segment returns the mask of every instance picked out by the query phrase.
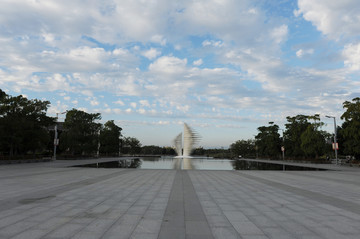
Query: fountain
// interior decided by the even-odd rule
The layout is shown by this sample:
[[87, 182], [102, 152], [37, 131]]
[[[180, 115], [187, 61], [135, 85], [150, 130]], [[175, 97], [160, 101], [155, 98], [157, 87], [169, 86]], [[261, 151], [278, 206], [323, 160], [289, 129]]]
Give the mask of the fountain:
[[[184, 124], [184, 129], [183, 134], [181, 133], [174, 138], [173, 142], [177, 155], [178, 158], [189, 158], [193, 149], [195, 145], [199, 140], [200, 138], [198, 134], [189, 126], [185, 123]], [[181, 137], [184, 136], [183, 138]]]

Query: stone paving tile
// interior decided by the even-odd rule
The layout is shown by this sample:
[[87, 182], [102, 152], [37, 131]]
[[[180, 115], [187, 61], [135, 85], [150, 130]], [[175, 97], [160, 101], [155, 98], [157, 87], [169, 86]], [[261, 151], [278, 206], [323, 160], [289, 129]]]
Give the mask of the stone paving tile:
[[[297, 195], [295, 190], [288, 192], [288, 188], [278, 184], [271, 186], [268, 184], [263, 184], [261, 180], [256, 180], [255, 176], [260, 175], [261, 179], [266, 178], [263, 172], [246, 172], [246, 174], [251, 174], [251, 178], [241, 172], [230, 173], [228, 172], [220, 172], [198, 171], [190, 173], [196, 191], [201, 188], [201, 193], [198, 194], [206, 216], [213, 231], [213, 234], [216, 235], [214, 227], [217, 223], [222, 225], [222, 232], [226, 231], [226, 226], [230, 225], [237, 230], [238, 234], [244, 237], [248, 234], [255, 237], [284, 238], [342, 238], [351, 237], [360, 233], [360, 228], [353, 225], [360, 225], [358, 218], [359, 214], [328, 204], [327, 199], [325, 202], [321, 201], [321, 195], [312, 193], [303, 189], [308, 190], [315, 187], [312, 185], [302, 184], [302, 190]], [[349, 191], [347, 195], [352, 194], [357, 195], [359, 191]], [[332, 228], [331, 232], [326, 232], [324, 228]], [[238, 218], [235, 217], [238, 210], [240, 212]], [[271, 175], [280, 173], [270, 172]], [[286, 177], [292, 176], [286, 173]], [[224, 220], [224, 214], [227, 220]], [[286, 182], [285, 177], [283, 182]], [[234, 209], [229, 211], [227, 209]]]
[[[0, 167], [1, 174], [0, 195], [0, 238], [88, 238], [158, 238], [162, 225], [166, 226], [164, 219], [177, 170], [136, 170], [55, 168], [17, 165], [13, 166]], [[186, 238], [209, 238], [201, 232], [208, 231], [216, 238], [357, 238], [360, 233], [360, 172], [301, 172], [247, 171], [242, 172], [220, 171], [190, 171], [180, 172], [186, 176], [182, 191], [183, 195], [188, 195], [183, 202], [182, 207], [185, 213], [182, 219], [183, 231], [187, 231]], [[174, 238], [178, 230], [168, 230], [168, 238]], [[198, 215], [193, 211], [202, 209], [203, 216]]]
[[16, 223], [15, 223], [8, 226], [0, 231], [0, 238], [3, 237], [10, 237], [14, 236], [20, 232], [24, 231], [32, 227], [37, 224], [35, 222], [21, 221]]
[[73, 236], [83, 228], [83, 225], [81, 224], [69, 223], [60, 227], [49, 233], [44, 236], [46, 238], [52, 239], [53, 238], [70, 238]]
[[49, 232], [46, 230], [34, 229], [30, 229], [18, 234], [13, 237], [10, 238], [15, 239], [36, 239], [41, 238], [47, 234]]

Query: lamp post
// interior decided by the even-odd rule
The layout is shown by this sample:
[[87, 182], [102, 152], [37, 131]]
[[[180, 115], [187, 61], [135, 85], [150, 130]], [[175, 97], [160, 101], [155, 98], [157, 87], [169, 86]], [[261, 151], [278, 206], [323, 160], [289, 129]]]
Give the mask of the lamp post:
[[332, 116], [326, 116], [328, 115], [324, 116], [328, 118], [333, 118], [334, 120], [334, 146], [335, 154], [336, 164], [338, 164], [338, 159], [337, 144], [337, 134], [336, 121], [336, 117]]
[[285, 160], [284, 151], [285, 153], [284, 139], [284, 130], [282, 129], [278, 129], [282, 131], [282, 144], [283, 142], [281, 149], [282, 153], [282, 157], [283, 161]]
[[99, 129], [98, 132], [98, 138], [97, 153], [97, 158], [99, 158], [100, 148], [100, 135], [101, 129]]
[[54, 130], [54, 151], [53, 160], [56, 160], [56, 153], [57, 145], [59, 144], [58, 135], [57, 129], [58, 115], [60, 114], [64, 114], [68, 112], [66, 110], [65, 112], [57, 113], [56, 114], [56, 118]]
[[284, 138], [284, 130], [282, 129], [278, 129], [282, 131], [282, 144], [281, 149], [282, 153], [283, 167], [283, 171], [285, 171], [285, 166], [284, 162], [285, 158], [284, 152], [285, 153]]

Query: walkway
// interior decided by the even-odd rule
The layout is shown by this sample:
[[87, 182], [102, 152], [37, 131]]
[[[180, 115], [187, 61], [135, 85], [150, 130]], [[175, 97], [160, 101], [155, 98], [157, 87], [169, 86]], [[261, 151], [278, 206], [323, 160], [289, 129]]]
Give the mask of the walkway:
[[76, 168], [67, 168], [69, 160], [45, 163], [14, 165], [4, 165], [0, 167], [0, 238], [135, 238], [314, 238], [357, 238], [360, 233], [360, 171], [231, 171], [157, 170]]

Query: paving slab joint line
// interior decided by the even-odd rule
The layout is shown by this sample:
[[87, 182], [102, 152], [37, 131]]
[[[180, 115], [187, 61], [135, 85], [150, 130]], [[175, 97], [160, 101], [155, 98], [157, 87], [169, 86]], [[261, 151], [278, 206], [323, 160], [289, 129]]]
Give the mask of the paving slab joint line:
[[356, 213], [360, 215], [360, 204], [349, 201], [346, 201], [340, 198], [336, 198], [329, 195], [325, 195], [320, 193], [296, 187], [266, 179], [243, 173], [231, 171], [233, 173], [241, 177], [249, 179], [274, 187], [287, 191], [294, 194], [303, 196], [319, 202], [328, 204], [341, 209]]
[[111, 178], [119, 176], [133, 171], [122, 170], [114, 173], [108, 174], [93, 178], [87, 179], [58, 186], [54, 188], [49, 188], [42, 190], [36, 191], [23, 195], [5, 199], [0, 200], [0, 212], [4, 210], [10, 209], [16, 207], [20, 205], [22, 201], [30, 199], [37, 198], [55, 197], [57, 194], [76, 189], [81, 187], [86, 186], [107, 180]]

